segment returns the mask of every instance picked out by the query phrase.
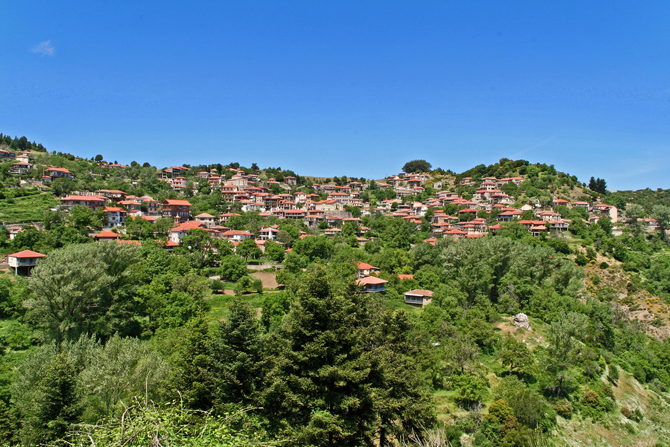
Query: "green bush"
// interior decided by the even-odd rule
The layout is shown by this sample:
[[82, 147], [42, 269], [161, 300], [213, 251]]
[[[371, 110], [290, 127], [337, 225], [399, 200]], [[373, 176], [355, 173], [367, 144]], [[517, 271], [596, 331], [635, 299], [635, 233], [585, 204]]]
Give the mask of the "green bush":
[[601, 262], [599, 266], [602, 269], [607, 269], [609, 268], [609, 264], [606, 262]]
[[216, 291], [225, 289], [225, 284], [223, 281], [217, 280], [212, 280], [210, 283], [210, 287], [212, 291]]
[[554, 407], [557, 413], [561, 416], [566, 419], [570, 419], [572, 415], [573, 411], [573, 407], [570, 402], [565, 399], [561, 399], [556, 403]]
[[575, 261], [577, 265], [582, 266], [586, 266], [588, 263], [589, 262], [587, 258], [582, 254], [578, 254], [575, 260]]
[[618, 367], [615, 365], [611, 364], [610, 366], [609, 364], [608, 379], [609, 381], [615, 384], [618, 383], [620, 377]]

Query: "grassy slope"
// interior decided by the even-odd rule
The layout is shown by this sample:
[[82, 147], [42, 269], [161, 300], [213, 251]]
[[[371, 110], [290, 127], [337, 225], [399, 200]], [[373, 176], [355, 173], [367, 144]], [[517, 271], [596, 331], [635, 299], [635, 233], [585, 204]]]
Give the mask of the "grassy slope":
[[8, 200], [4, 200], [0, 201], [0, 221], [7, 223], [25, 222], [41, 220], [44, 212], [55, 206], [59, 203], [51, 193], [43, 193], [35, 195], [15, 198]]

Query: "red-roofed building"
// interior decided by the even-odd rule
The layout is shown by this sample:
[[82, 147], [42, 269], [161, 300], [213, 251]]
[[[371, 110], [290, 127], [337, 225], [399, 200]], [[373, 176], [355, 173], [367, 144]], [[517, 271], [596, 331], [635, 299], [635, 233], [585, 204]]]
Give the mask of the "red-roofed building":
[[252, 234], [246, 231], [238, 230], [230, 230], [223, 233], [222, 236], [224, 238], [233, 241], [240, 242], [246, 239], [253, 238]]
[[107, 215], [107, 226], [111, 227], [115, 227], [122, 226], [125, 224], [127, 213], [125, 209], [118, 207], [114, 207], [106, 206], [102, 209]]
[[96, 209], [104, 206], [107, 201], [107, 199], [103, 197], [97, 196], [70, 195], [60, 199], [62, 208], [70, 208], [78, 205]]
[[74, 174], [67, 169], [63, 168], [49, 167], [44, 170], [44, 175], [48, 176], [52, 178], [60, 178], [58, 177], [74, 179]]
[[388, 281], [374, 276], [367, 276], [356, 281], [357, 285], [364, 288], [364, 292], [378, 292], [385, 291], [387, 288], [386, 283], [387, 285]]
[[433, 291], [427, 290], [415, 289], [409, 291], [404, 294], [404, 299], [406, 304], [424, 307], [432, 302]]
[[175, 227], [170, 230], [170, 241], [177, 243], [191, 230], [200, 228], [201, 229], [206, 229], [206, 224], [202, 222], [196, 221], [187, 221]]
[[190, 216], [190, 209], [191, 205], [189, 201], [183, 200], [172, 200], [168, 199], [163, 201], [162, 206], [162, 213], [163, 217], [171, 217], [176, 221], [174, 222], [188, 220]]
[[93, 236], [96, 241], [111, 240], [116, 240], [120, 239], [120, 234], [109, 231], [103, 231]]
[[7, 255], [7, 258], [9, 266], [15, 268], [15, 275], [29, 276], [30, 272], [37, 264], [38, 259], [46, 257], [46, 255], [30, 250], [24, 250], [19, 252]]
[[380, 269], [369, 264], [361, 262], [359, 262], [358, 264], [357, 262], [358, 274], [359, 278], [370, 276], [372, 273], [381, 271], [380, 270]]

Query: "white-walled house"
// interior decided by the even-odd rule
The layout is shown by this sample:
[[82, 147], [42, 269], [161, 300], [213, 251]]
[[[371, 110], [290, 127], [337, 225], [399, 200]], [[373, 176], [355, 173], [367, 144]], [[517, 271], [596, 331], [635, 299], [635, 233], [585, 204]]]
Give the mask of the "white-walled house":
[[7, 255], [7, 258], [9, 266], [15, 269], [15, 274], [29, 275], [31, 270], [36, 266], [39, 259], [46, 257], [46, 255], [29, 250], [24, 250], [19, 252]]

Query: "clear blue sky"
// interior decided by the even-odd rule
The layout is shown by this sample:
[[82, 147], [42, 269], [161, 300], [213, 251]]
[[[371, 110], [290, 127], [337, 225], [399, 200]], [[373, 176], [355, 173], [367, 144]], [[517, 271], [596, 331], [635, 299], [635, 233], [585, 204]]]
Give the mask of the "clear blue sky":
[[586, 181], [591, 175], [606, 178], [610, 189], [670, 187], [670, 1], [543, 2], [439, 1], [376, 2], [318, 1], [219, 2], [121, 1], [44, 2], [0, 0], [3, 22], [0, 28], [0, 131], [42, 142], [47, 148], [89, 157], [102, 153], [107, 160], [148, 162], [159, 165], [239, 162], [292, 169], [302, 175], [344, 175], [374, 178], [397, 173], [406, 161], [423, 157], [437, 167], [459, 171], [504, 157], [549, 163]]

